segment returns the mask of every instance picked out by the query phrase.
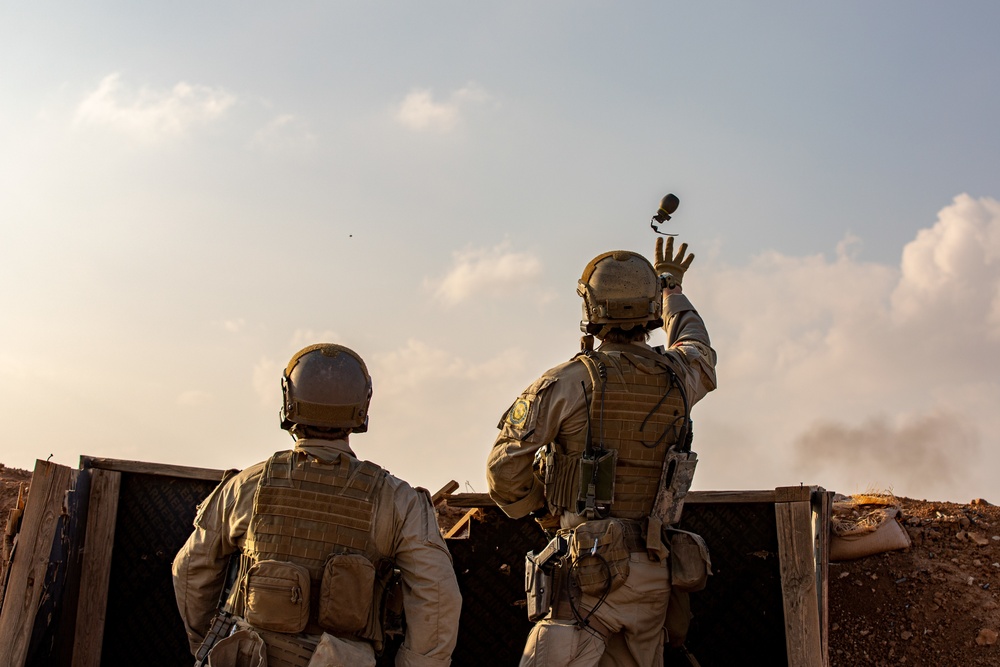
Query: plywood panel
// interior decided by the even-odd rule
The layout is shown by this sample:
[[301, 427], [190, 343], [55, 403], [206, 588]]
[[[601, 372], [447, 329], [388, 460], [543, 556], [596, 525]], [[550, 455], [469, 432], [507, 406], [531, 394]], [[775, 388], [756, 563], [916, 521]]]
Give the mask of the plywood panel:
[[9, 667], [21, 667], [25, 664], [35, 624], [36, 613], [41, 605], [53, 547], [64, 511], [65, 496], [72, 488], [78, 473], [70, 468], [39, 460], [36, 464], [14, 557], [11, 564], [10, 579], [0, 615], [0, 664]]

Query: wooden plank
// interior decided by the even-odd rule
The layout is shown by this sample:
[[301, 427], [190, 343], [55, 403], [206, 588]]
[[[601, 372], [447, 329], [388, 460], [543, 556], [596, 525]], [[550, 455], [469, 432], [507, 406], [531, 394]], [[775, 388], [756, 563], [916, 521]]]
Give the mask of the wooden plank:
[[221, 481], [227, 471], [223, 470], [144, 462], [85, 456], [81, 456], [80, 467], [84, 469], [93, 468], [128, 473], [149, 474], [183, 478], [216, 481]]
[[[692, 491], [687, 494], [685, 503], [774, 503], [776, 499], [776, 490], [743, 490], [741, 491]], [[495, 502], [485, 493], [454, 493], [446, 497], [449, 507], [495, 507]], [[808, 487], [806, 487], [805, 499], [808, 499]], [[800, 487], [789, 487], [797, 489]]]
[[65, 494], [71, 489], [78, 473], [70, 468], [38, 459], [34, 468], [30, 490], [17, 540], [17, 551], [11, 563], [10, 579], [0, 617], [0, 665], [7, 667], [24, 667], [35, 623], [35, 614], [41, 603], [46, 575], [60, 518], [63, 514]]
[[813, 493], [817, 487], [801, 485], [797, 486], [779, 487], [775, 489], [775, 502], [786, 502], [809, 501]]
[[[463, 537], [468, 537], [468, 533], [470, 529], [470, 525], [471, 519], [475, 516], [478, 511], [478, 508], [473, 508], [466, 512], [466, 513], [444, 536], [445, 539], [453, 539]], [[460, 535], [464, 531], [466, 535]]]
[[789, 667], [823, 667], [823, 661], [813, 537], [811, 504], [809, 500], [791, 502], [780, 502], [775, 504], [775, 508], [786, 635], [788, 663]]
[[443, 487], [432, 495], [432, 504], [436, 505], [439, 501], [453, 493], [460, 486], [458, 482], [454, 480], [452, 480]]
[[775, 490], [743, 490], [741, 491], [691, 491], [686, 495], [685, 503], [775, 503]]
[[485, 493], [460, 493], [447, 496], [447, 503], [449, 507], [464, 508], [491, 507], [496, 507], [495, 503], [489, 495]]
[[101, 660], [102, 644], [111, 570], [111, 563], [121, 478], [121, 472], [97, 469], [91, 471], [92, 477], [80, 589], [72, 663], [72, 667], [99, 667]]

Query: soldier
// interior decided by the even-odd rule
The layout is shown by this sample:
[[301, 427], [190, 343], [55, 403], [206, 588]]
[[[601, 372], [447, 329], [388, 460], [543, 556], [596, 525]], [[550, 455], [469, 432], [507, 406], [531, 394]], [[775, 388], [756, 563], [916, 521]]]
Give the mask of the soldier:
[[193, 532], [173, 562], [174, 589], [192, 650], [196, 655], [211, 626], [225, 584], [230, 556], [237, 553], [238, 573], [224, 609], [235, 617], [235, 633], [215, 644], [209, 657], [211, 665], [325, 666], [342, 665], [374, 665], [392, 620], [386, 599], [390, 590], [401, 592], [406, 624], [405, 638], [397, 654], [396, 665], [447, 666], [456, 642], [461, 599], [450, 555], [439, 531], [429, 494], [395, 477], [374, 463], [357, 459], [348, 442], [349, 434], [366, 432], [373, 384], [363, 361], [354, 351], [340, 345], [316, 344], [295, 353], [283, 374], [281, 424], [295, 439], [295, 446], [224, 480], [199, 507]]
[[[520, 665], [663, 665], [665, 615], [671, 586], [660, 513], [653, 510], [670, 452], [690, 452], [690, 407], [716, 387], [715, 356], [703, 321], [681, 289], [681, 279], [693, 260], [684, 243], [674, 258], [672, 237], [664, 251], [662, 239], [657, 239], [655, 267], [637, 252], [615, 251], [596, 256], [585, 268], [576, 290], [583, 299], [584, 350], [569, 361], [546, 372], [520, 395], [500, 420], [500, 432], [488, 459], [487, 474], [492, 499], [513, 519], [532, 514], [553, 539], [542, 554], [562, 556], [551, 577], [551, 601], [529, 590], [529, 617], [538, 621], [529, 636]], [[648, 346], [649, 331], [663, 326], [667, 334], [667, 349]], [[594, 336], [602, 342], [592, 350]]]

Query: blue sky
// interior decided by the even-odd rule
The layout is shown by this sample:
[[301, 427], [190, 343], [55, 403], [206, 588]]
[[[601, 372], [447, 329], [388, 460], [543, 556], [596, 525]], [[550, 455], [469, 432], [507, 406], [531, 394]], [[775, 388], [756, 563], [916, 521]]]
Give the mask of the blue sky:
[[849, 493], [876, 486], [911, 495], [963, 500], [1000, 491], [986, 469], [997, 464], [1000, 339], [1000, 77], [999, 9], [992, 3], [667, 3], [94, 3], [40, 3], [0, 10], [0, 461], [23, 468], [46, 456], [73, 466], [80, 454], [213, 467], [245, 466], [290, 443], [277, 428], [280, 370], [295, 349], [323, 339], [348, 344], [368, 359], [375, 381], [371, 432], [354, 440], [358, 453], [433, 491], [452, 478], [484, 491], [483, 464], [501, 412], [537, 374], [574, 354], [579, 334], [575, 280], [591, 256], [616, 247], [652, 253], [649, 217], [666, 191], [682, 199], [673, 227], [699, 256], [684, 286], [708, 322], [720, 359], [720, 387], [695, 412], [700, 488], [764, 488], [806, 482]]

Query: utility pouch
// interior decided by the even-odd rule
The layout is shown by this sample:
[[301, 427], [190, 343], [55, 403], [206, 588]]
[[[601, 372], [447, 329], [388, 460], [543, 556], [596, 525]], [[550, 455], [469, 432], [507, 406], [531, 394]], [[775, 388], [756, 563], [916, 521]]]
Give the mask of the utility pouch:
[[598, 450], [591, 455], [584, 453], [579, 459], [578, 467], [579, 473], [576, 506], [576, 512], [590, 519], [606, 517], [610, 511], [614, 495], [614, 483], [617, 459], [617, 450]]
[[304, 630], [309, 620], [310, 602], [310, 577], [307, 569], [300, 565], [286, 561], [264, 560], [253, 565], [249, 570], [245, 584], [246, 596], [245, 620], [255, 628], [268, 631], [286, 633], [297, 633]]
[[674, 525], [680, 521], [685, 498], [692, 483], [697, 461], [697, 454], [692, 451], [681, 451], [672, 446], [666, 454], [657, 495], [651, 513], [658, 517], [664, 526]]
[[369, 559], [361, 554], [334, 554], [326, 561], [321, 582], [318, 612], [318, 623], [327, 632], [343, 634], [354, 634], [364, 629], [371, 614], [375, 584], [375, 567]]
[[627, 579], [630, 569], [629, 561], [630, 551], [626, 543], [621, 522], [615, 518], [602, 520], [588, 521], [576, 527], [569, 542], [569, 550], [572, 565], [571, 569], [573, 580], [583, 594], [600, 596], [618, 589]]
[[533, 464], [533, 470], [536, 476], [542, 480], [544, 486], [546, 502], [551, 513], [561, 512], [562, 508], [569, 508], [573, 507], [577, 497], [577, 474], [576, 462], [574, 458], [558, 452], [553, 444], [549, 443], [539, 449], [536, 453]]
[[534, 622], [542, 619], [547, 615], [551, 607], [553, 578], [551, 572], [547, 572], [537, 561], [533, 552], [529, 552], [526, 556], [525, 565], [525, 575], [526, 607], [529, 621]]
[[672, 587], [680, 592], [690, 593], [700, 591], [706, 587], [708, 578], [712, 573], [709, 550], [706, 543], [700, 535], [686, 531], [674, 529], [668, 529], [670, 548], [671, 582]]

